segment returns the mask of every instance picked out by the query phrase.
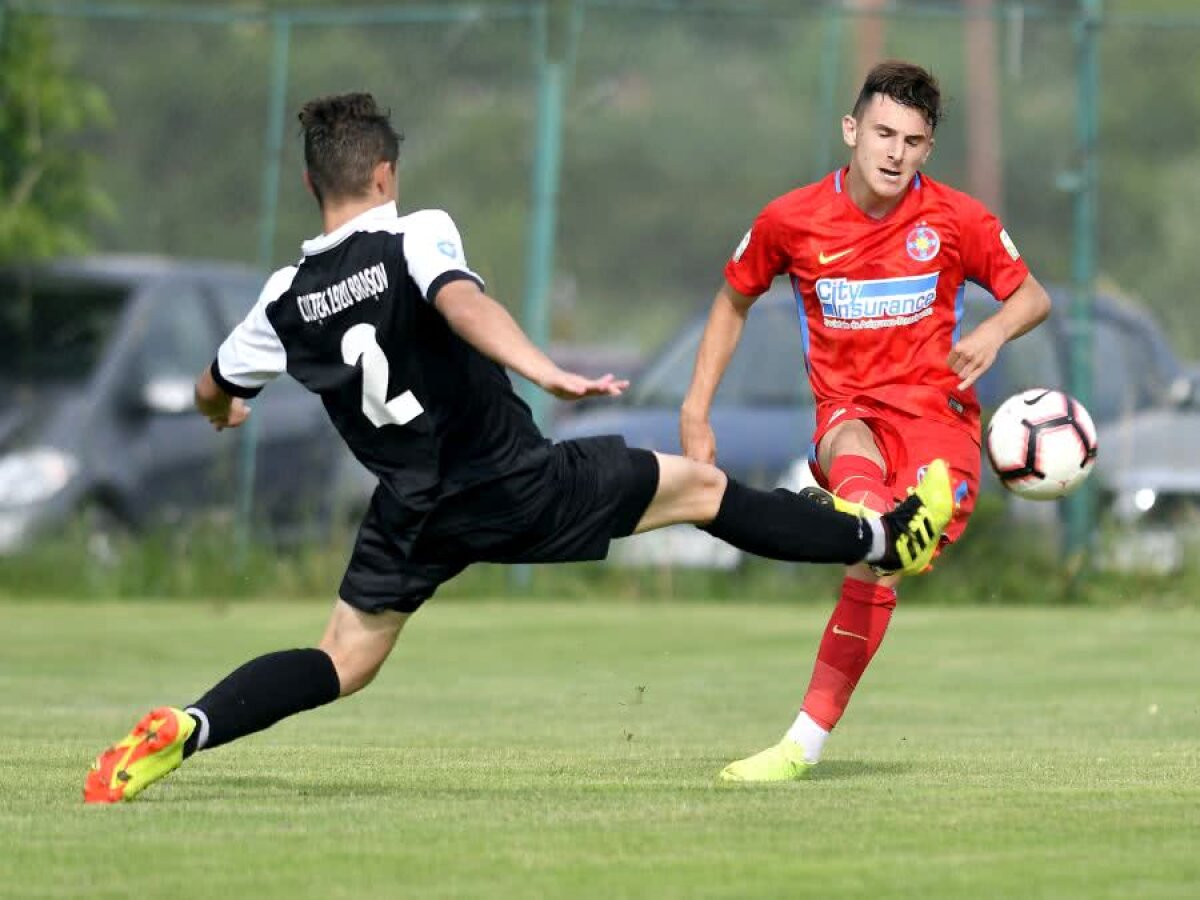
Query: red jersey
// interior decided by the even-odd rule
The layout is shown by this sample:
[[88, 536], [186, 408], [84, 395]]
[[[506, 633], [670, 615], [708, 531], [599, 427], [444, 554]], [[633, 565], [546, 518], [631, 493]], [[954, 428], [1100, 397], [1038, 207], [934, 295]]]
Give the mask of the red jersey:
[[958, 390], [959, 377], [947, 366], [947, 357], [960, 335], [965, 280], [973, 280], [1004, 301], [1027, 277], [1029, 270], [997, 218], [972, 197], [918, 174], [900, 203], [882, 219], [873, 219], [856, 206], [845, 189], [846, 168], [819, 181], [780, 196], [764, 208], [726, 266], [725, 277], [738, 292], [755, 297], [766, 291], [777, 275], [788, 274], [799, 306], [806, 367], [816, 403], [880, 403], [913, 414], [968, 426], [978, 439], [979, 407], [974, 389]]

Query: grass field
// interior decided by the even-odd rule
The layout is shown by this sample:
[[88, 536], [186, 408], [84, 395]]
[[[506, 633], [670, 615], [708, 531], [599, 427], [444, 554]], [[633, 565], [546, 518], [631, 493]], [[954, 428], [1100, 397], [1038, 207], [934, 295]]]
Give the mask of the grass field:
[[79, 793], [89, 759], [152, 703], [188, 701], [244, 659], [269, 649], [308, 644], [324, 622], [324, 605], [255, 603], [221, 608], [198, 603], [0, 604], [0, 895], [7, 897], [746, 897], [849, 896], [1194, 897], [1200, 890], [1200, 611], [1123, 609], [903, 609], [813, 782], [770, 786], [721, 786], [713, 778], [724, 762], [773, 742], [790, 721], [802, 690], [825, 609], [705, 604], [583, 604], [442, 601], [415, 617], [378, 681], [364, 693], [198, 758], [135, 803], [115, 808], [84, 808]]

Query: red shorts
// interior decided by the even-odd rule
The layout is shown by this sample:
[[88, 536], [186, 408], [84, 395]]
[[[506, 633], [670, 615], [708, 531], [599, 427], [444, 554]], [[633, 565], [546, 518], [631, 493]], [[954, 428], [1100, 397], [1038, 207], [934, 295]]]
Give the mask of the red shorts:
[[861, 404], [829, 403], [818, 406], [816, 427], [809, 462], [812, 473], [822, 487], [830, 489], [827, 477], [818, 464], [816, 449], [825, 435], [834, 427], [846, 421], [859, 420], [869, 427], [885, 462], [885, 483], [896, 501], [905, 498], [908, 488], [916, 484], [924, 467], [933, 459], [941, 457], [949, 464], [956, 502], [956, 512], [942, 539], [947, 542], [954, 542], [965, 528], [978, 495], [981, 461], [980, 443], [967, 429], [936, 420], [917, 417], [888, 407], [873, 407]]

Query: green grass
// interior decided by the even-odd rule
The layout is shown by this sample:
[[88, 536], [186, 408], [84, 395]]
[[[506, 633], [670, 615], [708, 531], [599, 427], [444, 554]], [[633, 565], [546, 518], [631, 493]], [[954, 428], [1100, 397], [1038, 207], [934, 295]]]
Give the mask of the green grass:
[[1200, 700], [1196, 685], [1200, 613], [1193, 609], [903, 608], [813, 782], [770, 786], [720, 786], [713, 777], [725, 762], [773, 742], [789, 722], [805, 683], [825, 608], [603, 601], [584, 604], [438, 601], [414, 618], [376, 684], [359, 696], [286, 722], [271, 731], [196, 758], [136, 803], [116, 808], [84, 808], [79, 793], [89, 759], [152, 703], [188, 701], [245, 658], [273, 648], [309, 644], [324, 622], [325, 606], [313, 603], [9, 604], [0, 607], [0, 895], [8, 897], [745, 897], [850, 896], [1191, 897], [1200, 881]]

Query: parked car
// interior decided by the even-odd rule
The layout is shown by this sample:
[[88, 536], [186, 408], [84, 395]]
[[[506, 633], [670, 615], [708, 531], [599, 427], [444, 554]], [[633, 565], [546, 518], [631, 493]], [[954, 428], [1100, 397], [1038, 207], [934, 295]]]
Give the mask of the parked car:
[[[1096, 472], [1102, 507], [1127, 521], [1151, 522], [1162, 512], [1178, 517], [1180, 508], [1200, 509], [1200, 465], [1183, 434], [1200, 434], [1196, 373], [1178, 359], [1160, 328], [1145, 311], [1105, 294], [1096, 297], [1093, 336], [1094, 382], [1088, 407], [1098, 427], [1101, 450]], [[795, 488], [804, 483], [815, 413], [803, 363], [800, 331], [794, 297], [780, 284], [757, 301], [747, 320], [742, 339], [715, 397], [712, 413], [720, 465], [738, 478], [761, 487], [783, 484]], [[651, 360], [622, 399], [592, 402], [557, 424], [555, 437], [563, 439], [610, 433], [621, 434], [633, 445], [679, 453], [678, 418], [706, 318], [704, 312], [689, 320]], [[1008, 396], [1029, 387], [1068, 387], [1070, 379], [1072, 325], [1069, 292], [1051, 287], [1054, 308], [1047, 323], [1004, 347], [994, 366], [976, 385], [985, 416]], [[620, 554], [629, 561], [668, 560], [684, 564], [731, 565], [737, 562], [702, 533], [692, 529], [636, 541]], [[996, 310], [998, 304], [985, 290], [969, 284], [964, 299], [964, 334]], [[1053, 515], [1058, 505], [1016, 501], [1027, 515]], [[1000, 489], [985, 465], [984, 490]]]
[[[0, 269], [0, 553], [19, 549], [39, 535], [59, 529], [82, 510], [99, 535], [177, 521], [195, 512], [232, 519], [238, 498], [241, 443], [235, 433], [218, 434], [191, 408], [194, 377], [210, 362], [221, 339], [252, 306], [263, 282], [262, 272], [236, 265], [133, 256], [103, 256]], [[363, 479], [326, 417], [322, 405], [289, 379], [281, 379], [254, 401], [257, 449], [253, 504], [256, 523], [283, 537], [323, 526], [346, 497], [363, 490]]]

